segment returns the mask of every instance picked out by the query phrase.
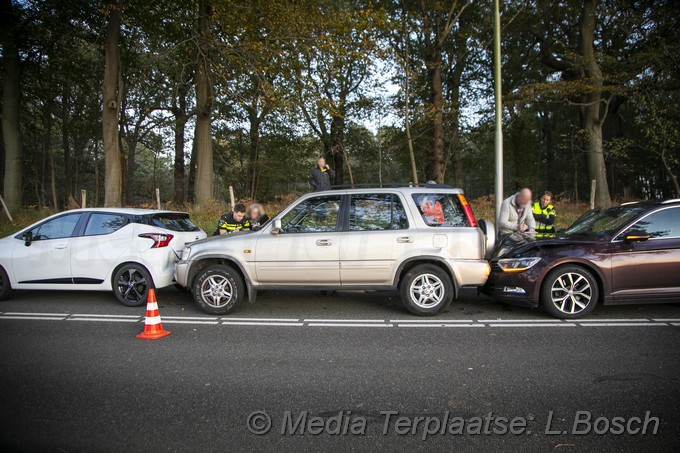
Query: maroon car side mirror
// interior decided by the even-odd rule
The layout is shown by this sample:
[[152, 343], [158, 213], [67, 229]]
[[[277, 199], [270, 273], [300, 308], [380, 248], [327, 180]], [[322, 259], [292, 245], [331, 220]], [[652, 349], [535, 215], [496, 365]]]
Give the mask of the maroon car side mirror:
[[631, 231], [627, 233], [626, 233], [623, 239], [627, 242], [637, 242], [646, 241], [650, 239], [650, 235], [643, 231]]

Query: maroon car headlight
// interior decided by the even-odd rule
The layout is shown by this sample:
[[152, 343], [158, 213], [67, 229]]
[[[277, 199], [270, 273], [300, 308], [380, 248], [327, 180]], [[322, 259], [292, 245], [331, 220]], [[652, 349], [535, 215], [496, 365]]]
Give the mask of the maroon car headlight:
[[523, 272], [529, 269], [538, 263], [542, 259], [538, 257], [529, 257], [525, 258], [511, 258], [501, 259], [497, 262], [502, 271], [505, 272], [512, 273]]

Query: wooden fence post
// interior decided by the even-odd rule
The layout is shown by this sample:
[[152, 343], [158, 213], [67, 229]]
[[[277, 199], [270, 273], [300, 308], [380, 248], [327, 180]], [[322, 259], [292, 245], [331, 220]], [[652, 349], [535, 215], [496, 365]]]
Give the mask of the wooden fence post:
[[596, 184], [596, 180], [591, 180], [591, 184], [590, 201], [590, 208], [591, 210], [595, 208], [595, 202]]
[[87, 207], [87, 192], [85, 189], [81, 189], [81, 208], [83, 208], [83, 209]]
[[159, 188], [156, 188], [155, 191], [157, 205], [157, 209], [160, 210], [161, 210], [160, 192]]
[[0, 196], [0, 202], [2, 205], [3, 209], [11, 223], [13, 223], [13, 219], [1, 195]]
[[231, 207], [232, 211], [233, 211], [235, 204], [235, 200], [233, 186], [230, 185], [229, 187], [229, 191]]

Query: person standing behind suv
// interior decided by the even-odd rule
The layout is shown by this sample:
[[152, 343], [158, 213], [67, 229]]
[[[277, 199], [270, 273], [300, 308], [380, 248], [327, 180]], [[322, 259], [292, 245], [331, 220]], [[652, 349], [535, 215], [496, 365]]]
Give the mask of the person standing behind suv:
[[523, 233], [533, 233], [536, 226], [532, 211], [532, 194], [531, 190], [523, 187], [520, 191], [504, 200], [501, 206], [498, 221], [498, 232], [499, 238], [518, 232]]
[[244, 205], [240, 203], [236, 204], [231, 212], [222, 215], [219, 220], [217, 229], [214, 234], [214, 236], [234, 233], [250, 227], [249, 221], [246, 217], [246, 209]]
[[552, 203], [553, 199], [553, 194], [546, 190], [541, 196], [541, 198], [532, 205], [533, 216], [536, 222], [536, 239], [553, 238], [555, 235], [555, 229], [556, 213]]
[[317, 159], [317, 165], [310, 171], [309, 182], [312, 187], [314, 192], [329, 190], [331, 189], [331, 182], [335, 177], [335, 173], [326, 162], [324, 157], [322, 156]]

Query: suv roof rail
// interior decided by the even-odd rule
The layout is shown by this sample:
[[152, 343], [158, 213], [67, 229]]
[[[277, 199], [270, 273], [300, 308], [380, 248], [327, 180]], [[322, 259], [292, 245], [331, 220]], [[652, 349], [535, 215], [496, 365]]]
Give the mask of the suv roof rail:
[[433, 183], [427, 182], [429, 183], [420, 183], [416, 184], [412, 183], [366, 183], [350, 184], [332, 185], [330, 189], [343, 189], [366, 188], [399, 188], [420, 187], [437, 188], [452, 189], [453, 187], [447, 184], [443, 184]]
[[667, 204], [680, 202], [680, 198], [676, 198], [678, 199], [670, 199], [662, 201], [662, 204]]

